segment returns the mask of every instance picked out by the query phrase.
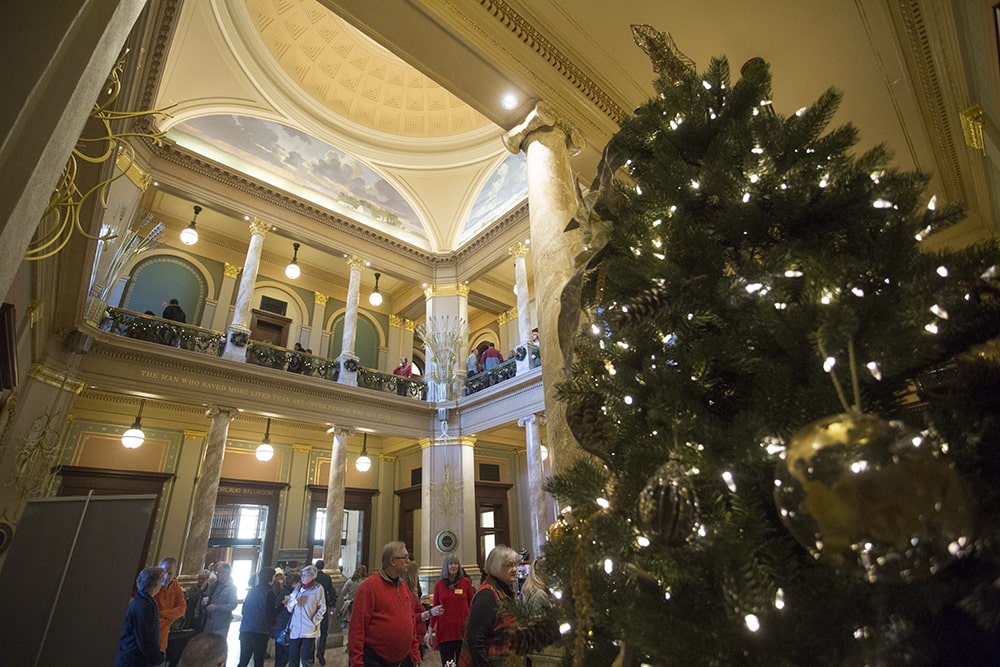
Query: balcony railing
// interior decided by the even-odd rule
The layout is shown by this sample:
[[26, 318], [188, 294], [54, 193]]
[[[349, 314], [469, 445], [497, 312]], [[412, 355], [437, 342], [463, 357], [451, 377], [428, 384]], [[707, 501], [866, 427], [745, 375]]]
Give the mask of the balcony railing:
[[[119, 336], [127, 337], [216, 357], [221, 356], [226, 343], [226, 337], [224, 333], [117, 308], [108, 308], [106, 316], [101, 320], [100, 329]], [[337, 361], [256, 341], [250, 341], [247, 347], [247, 363], [333, 382], [338, 382], [340, 366]], [[407, 378], [360, 366], [357, 371], [358, 386], [365, 389], [398, 395], [417, 400], [427, 400], [427, 383], [421, 378]], [[464, 385], [464, 395], [470, 395], [516, 376], [517, 359], [512, 358], [493, 368], [466, 378]], [[531, 369], [540, 365], [540, 353], [538, 346], [530, 345], [517, 347], [515, 355], [529, 355]]]
[[116, 308], [109, 308], [99, 327], [102, 331], [106, 331], [116, 335], [146, 341], [215, 357], [221, 356], [226, 340], [225, 334], [196, 326]]

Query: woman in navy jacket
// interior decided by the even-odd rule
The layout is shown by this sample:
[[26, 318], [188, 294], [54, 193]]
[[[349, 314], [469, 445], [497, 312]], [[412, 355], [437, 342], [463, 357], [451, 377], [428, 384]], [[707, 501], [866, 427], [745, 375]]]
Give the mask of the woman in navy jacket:
[[160, 650], [159, 633], [159, 616], [154, 597], [161, 587], [164, 570], [159, 567], [148, 567], [141, 571], [136, 581], [137, 593], [129, 604], [114, 667], [155, 667], [164, 663], [164, 656]]

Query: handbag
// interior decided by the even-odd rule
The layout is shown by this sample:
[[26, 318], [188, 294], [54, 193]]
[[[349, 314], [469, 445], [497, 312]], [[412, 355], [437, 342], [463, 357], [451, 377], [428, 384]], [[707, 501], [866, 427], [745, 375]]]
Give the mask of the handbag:
[[279, 645], [288, 645], [290, 640], [290, 633], [291, 615], [285, 628], [280, 631], [275, 639], [275, 643]]

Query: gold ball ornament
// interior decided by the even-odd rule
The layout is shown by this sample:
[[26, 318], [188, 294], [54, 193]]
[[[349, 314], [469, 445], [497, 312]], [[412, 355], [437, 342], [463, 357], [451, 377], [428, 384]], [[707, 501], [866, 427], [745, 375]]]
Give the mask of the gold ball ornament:
[[563, 516], [559, 516], [547, 529], [546, 534], [548, 541], [555, 541], [566, 535], [569, 528], [569, 523]]
[[648, 481], [640, 494], [638, 504], [638, 524], [643, 533], [651, 542], [666, 546], [681, 546], [694, 536], [700, 525], [700, 512], [698, 498], [691, 480], [684, 471], [679, 459], [672, 457], [669, 461], [658, 469]]
[[959, 556], [970, 546], [973, 526], [971, 498], [967, 486], [944, 453], [939, 442], [900, 423], [858, 412], [841, 414], [817, 420], [797, 432], [788, 443], [785, 459], [777, 465], [774, 499], [784, 525], [813, 555], [837, 568], [855, 572], [872, 581], [909, 581], [930, 575]]

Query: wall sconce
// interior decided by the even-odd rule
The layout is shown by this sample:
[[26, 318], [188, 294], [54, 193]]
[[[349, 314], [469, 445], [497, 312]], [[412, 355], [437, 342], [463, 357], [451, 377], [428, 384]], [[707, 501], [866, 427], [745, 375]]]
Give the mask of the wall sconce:
[[144, 433], [141, 429], [141, 415], [145, 400], [141, 398], [138, 412], [134, 421], [131, 427], [123, 433], [121, 439], [123, 446], [129, 449], [135, 449], [141, 446], [144, 442], [145, 437]]
[[301, 243], [293, 243], [293, 257], [290, 263], [286, 266], [285, 271], [286, 277], [293, 280], [298, 278], [301, 274], [301, 270], [297, 263], [297, 253]]
[[180, 234], [180, 240], [186, 245], [192, 245], [198, 242], [199, 235], [196, 229], [196, 220], [199, 213], [203, 210], [201, 206], [195, 205], [193, 208], [194, 212], [194, 216], [188, 227], [182, 230]]
[[272, 459], [274, 454], [274, 449], [270, 443], [269, 432], [271, 420], [272, 419], [268, 418], [265, 433], [261, 444], [257, 446], [255, 453], [257, 459], [262, 462], [266, 462]]
[[369, 297], [369, 302], [371, 305], [376, 307], [381, 305], [383, 301], [383, 298], [379, 291], [378, 285], [381, 273], [375, 272], [375, 286], [373, 291]]
[[371, 460], [367, 454], [367, 434], [365, 432], [361, 454], [356, 461], [355, 466], [358, 471], [363, 473], [369, 471], [371, 467]]

